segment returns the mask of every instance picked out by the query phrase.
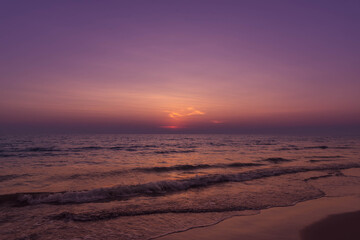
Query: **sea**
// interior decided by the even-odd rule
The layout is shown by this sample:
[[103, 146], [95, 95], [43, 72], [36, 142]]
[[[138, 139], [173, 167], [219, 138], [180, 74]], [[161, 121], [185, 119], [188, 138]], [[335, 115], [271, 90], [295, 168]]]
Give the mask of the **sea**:
[[276, 207], [293, 205], [300, 202], [323, 197], [360, 196], [360, 136], [245, 135], [197, 134], [104, 134], [82, 135], [70, 134], [68, 135], [36, 135], [0, 136], [0, 239], [152, 239], [193, 228], [212, 225], [234, 216], [259, 214], [261, 210]]

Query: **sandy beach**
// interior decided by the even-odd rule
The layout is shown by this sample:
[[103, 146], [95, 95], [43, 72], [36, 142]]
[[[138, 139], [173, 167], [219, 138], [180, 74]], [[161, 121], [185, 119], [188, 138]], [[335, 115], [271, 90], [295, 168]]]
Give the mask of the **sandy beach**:
[[360, 239], [359, 223], [360, 213], [360, 198], [356, 197], [325, 197], [318, 199], [299, 203], [294, 206], [273, 208], [261, 211], [259, 215], [245, 216], [239, 216], [231, 218], [212, 226], [192, 229], [187, 231], [173, 234], [158, 238], [162, 240], [176, 240], [185, 239], [189, 240], [196, 239], [224, 239], [228, 240], [243, 239], [261, 240], [270, 239], [286, 240], [341, 239]]
[[343, 239], [352, 240], [359, 239], [360, 233], [360, 210], [355, 212], [350, 212], [341, 214], [337, 214], [331, 215], [322, 220], [310, 225], [303, 229], [300, 233], [302, 239], [307, 240], [325, 239], [330, 240]]

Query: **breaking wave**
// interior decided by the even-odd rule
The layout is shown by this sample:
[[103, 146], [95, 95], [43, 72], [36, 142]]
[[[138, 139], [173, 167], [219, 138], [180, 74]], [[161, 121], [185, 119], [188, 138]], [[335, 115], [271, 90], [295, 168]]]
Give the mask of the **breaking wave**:
[[212, 174], [194, 177], [186, 179], [151, 182], [143, 184], [131, 185], [123, 185], [106, 188], [101, 188], [89, 190], [51, 193], [40, 193], [18, 194], [18, 202], [22, 204], [70, 204], [94, 202], [102, 202], [127, 199], [140, 196], [155, 196], [184, 191], [191, 189], [207, 187], [227, 182], [240, 182], [276, 176], [312, 171], [336, 170], [352, 168], [359, 168], [360, 164], [356, 163], [352, 163], [348, 164], [334, 164], [314, 166], [294, 167], [287, 167], [267, 168], [231, 174]]
[[243, 206], [231, 206], [233, 207], [211, 208], [171, 208], [169, 207], [161, 209], [136, 210], [131, 211], [124, 209], [120, 210], [104, 211], [98, 212], [80, 213], [62, 212], [62, 213], [50, 216], [50, 219], [57, 220], [69, 220], [83, 222], [96, 221], [114, 219], [114, 218], [130, 216], [136, 216], [156, 214], [179, 213], [193, 213], [224, 212], [235, 211], [254, 210], [258, 210], [262, 208], [254, 208]]

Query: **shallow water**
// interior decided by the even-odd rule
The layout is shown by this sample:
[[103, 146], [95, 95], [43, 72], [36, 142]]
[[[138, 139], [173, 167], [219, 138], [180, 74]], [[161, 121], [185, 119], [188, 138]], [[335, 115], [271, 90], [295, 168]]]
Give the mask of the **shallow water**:
[[347, 191], [347, 187], [360, 186], [360, 177], [357, 171], [360, 167], [360, 137], [320, 137], [241, 135], [147, 135], [78, 135], [4, 136], [0, 137], [0, 238], [9, 239], [146, 239], [195, 226], [212, 224], [230, 216], [242, 214], [256, 214], [259, 210], [270, 207], [291, 205], [297, 202], [327, 196], [360, 195], [359, 191]]

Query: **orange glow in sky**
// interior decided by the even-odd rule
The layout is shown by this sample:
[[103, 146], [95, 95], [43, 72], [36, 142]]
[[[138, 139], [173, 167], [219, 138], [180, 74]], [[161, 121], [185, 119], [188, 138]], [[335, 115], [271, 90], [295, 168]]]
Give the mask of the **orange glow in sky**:
[[[292, 3], [285, 1], [280, 5], [265, 1], [261, 4], [251, 1], [232, 1], [228, 3], [206, 4], [196, 1], [187, 4], [181, 1], [144, 2], [144, 8], [131, 1], [119, 1], [105, 6], [97, 1], [87, 3], [83, 11], [71, 14], [67, 10], [80, 3], [68, 1], [59, 8], [55, 2], [36, 6], [25, 2], [20, 6], [8, 2], [10, 7], [16, 14], [4, 14], [0, 26], [4, 37], [0, 46], [0, 130], [27, 128], [32, 129], [42, 129], [44, 125], [54, 129], [76, 129], [80, 125], [89, 130], [106, 128], [111, 132], [147, 132], [170, 129], [200, 129], [204, 132], [224, 129], [229, 132], [245, 129], [286, 126], [309, 126], [314, 128], [325, 125], [360, 126], [360, 70], [359, 66], [360, 42], [359, 22], [360, 18], [351, 2], [341, 3], [342, 7], [311, 3]], [[49, 18], [50, 11], [55, 17]]]
[[197, 115], [204, 115], [205, 113], [206, 112], [199, 111], [192, 107], [188, 107], [185, 111], [184, 109], [181, 113], [170, 111], [166, 111], [169, 112], [169, 117], [175, 119], [183, 118], [185, 117]]
[[177, 129], [181, 127], [176, 126], [161, 126], [161, 128], [172, 129]]

